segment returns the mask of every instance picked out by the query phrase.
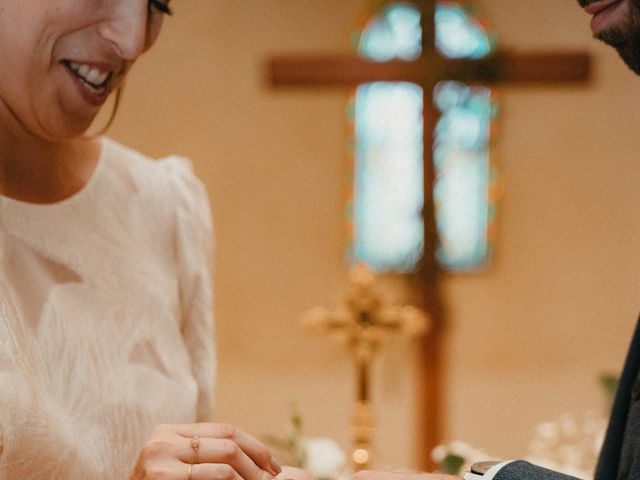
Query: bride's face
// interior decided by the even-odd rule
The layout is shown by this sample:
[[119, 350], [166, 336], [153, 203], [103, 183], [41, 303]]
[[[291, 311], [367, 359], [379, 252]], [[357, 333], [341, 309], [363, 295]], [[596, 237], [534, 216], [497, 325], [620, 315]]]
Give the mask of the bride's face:
[[127, 73], [138, 57], [153, 45], [160, 31], [163, 15], [167, 13], [169, 0], [0, 0], [0, 111], [0, 126], [38, 137], [54, 140], [74, 137], [85, 132], [107, 98], [123, 81]]

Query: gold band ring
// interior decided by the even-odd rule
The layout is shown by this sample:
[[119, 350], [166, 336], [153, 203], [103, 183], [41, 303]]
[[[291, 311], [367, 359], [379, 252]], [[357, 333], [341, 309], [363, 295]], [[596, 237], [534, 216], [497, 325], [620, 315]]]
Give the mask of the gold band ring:
[[192, 477], [192, 470], [193, 464], [190, 464], [188, 470], [188, 475], [187, 480], [193, 480]]

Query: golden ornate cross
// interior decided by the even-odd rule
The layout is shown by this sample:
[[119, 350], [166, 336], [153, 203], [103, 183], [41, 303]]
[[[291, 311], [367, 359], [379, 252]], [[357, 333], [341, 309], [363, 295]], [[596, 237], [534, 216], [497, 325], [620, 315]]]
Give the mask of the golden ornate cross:
[[371, 447], [373, 439], [374, 424], [370, 393], [370, 373], [375, 354], [383, 341], [396, 333], [401, 333], [409, 337], [414, 337], [426, 332], [429, 325], [424, 313], [416, 307], [408, 306], [387, 305], [383, 296], [376, 287], [376, 276], [362, 263], [351, 268], [350, 275], [351, 290], [346, 297], [343, 305], [334, 311], [329, 311], [322, 307], [317, 307], [307, 313], [302, 320], [304, 326], [313, 331], [330, 334], [340, 341], [347, 344], [354, 357], [357, 379], [357, 398], [353, 421], [353, 448], [352, 458], [356, 470], [367, 468], [371, 465]]

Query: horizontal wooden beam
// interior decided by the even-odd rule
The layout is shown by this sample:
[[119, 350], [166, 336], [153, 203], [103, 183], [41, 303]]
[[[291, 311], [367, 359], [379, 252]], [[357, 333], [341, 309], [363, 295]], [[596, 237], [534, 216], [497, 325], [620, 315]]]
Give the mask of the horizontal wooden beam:
[[268, 80], [272, 86], [352, 86], [373, 81], [408, 81], [421, 84], [430, 84], [443, 79], [472, 82], [521, 84], [519, 83], [568, 83], [583, 82], [589, 79], [591, 70], [590, 55], [585, 52], [564, 53], [560, 52], [544, 52], [512, 53], [503, 51], [487, 59], [479, 60], [452, 60], [437, 56], [408, 62], [402, 61], [378, 62], [363, 59], [355, 55], [304, 55], [278, 56], [271, 59], [268, 64]]
[[354, 55], [330, 55], [304, 56], [281, 56], [272, 58], [269, 62], [268, 67], [269, 82], [274, 86], [351, 86], [376, 80], [395, 81], [406, 80], [420, 82], [424, 77], [424, 66], [418, 61], [408, 62], [394, 61], [379, 63], [363, 59]]
[[545, 52], [513, 53], [506, 52], [495, 55], [496, 69], [495, 74], [498, 81], [509, 83], [568, 83], [585, 82], [591, 78], [591, 58], [588, 52]]

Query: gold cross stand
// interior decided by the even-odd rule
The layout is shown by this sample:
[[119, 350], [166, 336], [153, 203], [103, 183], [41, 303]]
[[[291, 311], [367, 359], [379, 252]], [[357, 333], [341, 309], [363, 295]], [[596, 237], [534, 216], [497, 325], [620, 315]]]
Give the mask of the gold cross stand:
[[387, 305], [376, 287], [376, 277], [365, 264], [357, 264], [350, 272], [351, 291], [346, 297], [343, 305], [335, 311], [329, 311], [322, 307], [317, 307], [308, 312], [302, 319], [303, 325], [312, 331], [330, 334], [342, 343], [346, 343], [353, 355], [356, 369], [357, 389], [357, 396], [353, 422], [353, 448], [352, 459], [356, 471], [371, 467], [372, 460], [372, 447], [374, 427], [374, 421], [370, 395], [370, 370], [376, 352], [383, 341], [398, 332], [408, 337], [415, 337], [425, 333], [430, 325], [423, 312], [417, 308], [410, 306]]

